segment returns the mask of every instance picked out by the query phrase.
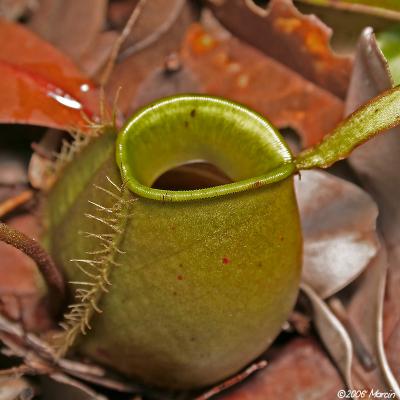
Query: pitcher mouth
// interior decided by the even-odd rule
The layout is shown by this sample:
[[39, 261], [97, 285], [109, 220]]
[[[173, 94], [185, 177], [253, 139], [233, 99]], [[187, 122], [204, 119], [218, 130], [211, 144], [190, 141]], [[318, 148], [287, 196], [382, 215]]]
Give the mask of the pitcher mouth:
[[[199, 95], [178, 95], [157, 101], [138, 111], [125, 126], [118, 135], [116, 150], [116, 158], [124, 184], [138, 196], [161, 201], [182, 201], [206, 199], [259, 188], [286, 179], [297, 171], [292, 155], [280, 133], [265, 118], [243, 106], [227, 100], [216, 97]], [[233, 182], [204, 189], [184, 190], [164, 190], [151, 187], [157, 177], [168, 170], [193, 159], [203, 159], [215, 165], [232, 178]]]

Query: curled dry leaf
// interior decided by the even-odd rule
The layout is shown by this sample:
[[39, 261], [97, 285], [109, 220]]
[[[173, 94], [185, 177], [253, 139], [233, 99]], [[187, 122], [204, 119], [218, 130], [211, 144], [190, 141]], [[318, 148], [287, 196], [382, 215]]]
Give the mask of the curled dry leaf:
[[303, 15], [296, 9], [291, 0], [271, 0], [266, 10], [259, 7], [251, 0], [208, 0], [217, 18], [233, 33], [256, 47], [275, 59], [283, 63], [308, 79], [344, 99], [347, 89], [351, 67], [351, 58], [335, 55], [330, 48], [329, 43], [332, 31], [313, 15]]
[[302, 171], [300, 180], [296, 180], [296, 192], [300, 211], [304, 241], [303, 276], [303, 282], [312, 287], [316, 293], [323, 298], [329, 297], [353, 281], [368, 265], [371, 259], [376, 255], [378, 247], [378, 241], [375, 230], [377, 214], [377, 207], [368, 194], [353, 184], [324, 172], [310, 171]]
[[82, 56], [87, 53], [104, 26], [106, 13], [107, 0], [91, 0], [67, 2], [62, 0], [41, 0], [29, 23], [29, 27], [47, 41], [51, 43], [70, 57], [76, 62], [79, 63]]
[[331, 400], [335, 398], [339, 389], [344, 389], [340, 376], [318, 344], [313, 339], [295, 339], [278, 352], [276, 358], [272, 359], [268, 366], [249, 379], [229, 393], [221, 396], [221, 400], [264, 400], [268, 399], [291, 400], [296, 399], [319, 400]]
[[201, 92], [223, 96], [247, 105], [269, 118], [275, 125], [282, 128], [290, 126], [301, 134], [305, 146], [318, 142], [323, 136], [335, 127], [342, 117], [342, 103], [338, 98], [295, 73], [288, 68], [235, 38], [224, 35], [219, 31], [213, 30], [213, 34], [201, 25], [196, 24], [189, 29], [182, 50], [182, 62], [184, 66], [192, 71], [199, 82]]
[[301, 288], [303, 292], [307, 297], [311, 303], [313, 314], [313, 321], [321, 339], [338, 368], [341, 373], [348, 388], [352, 390], [353, 386], [351, 372], [353, 353], [353, 348], [351, 340], [346, 330], [336, 316], [332, 312], [327, 305], [317, 294], [311, 287], [304, 283], [302, 283]]
[[[400, 349], [400, 303], [396, 294], [400, 283], [400, 211], [398, 204], [400, 181], [400, 174], [397, 167], [400, 148], [400, 132], [397, 128], [375, 138], [357, 149], [350, 157], [350, 163], [359, 176], [362, 182], [377, 202], [380, 212], [378, 221], [387, 248], [389, 265], [387, 289], [385, 294], [384, 317], [384, 334], [383, 338], [389, 361], [396, 379], [400, 380], [400, 369], [398, 357]], [[392, 86], [385, 59], [377, 46], [372, 30], [368, 29], [361, 36], [356, 58], [346, 108], [349, 113], [359, 105], [378, 93], [384, 88]], [[397, 383], [396, 391], [400, 398], [400, 390]], [[390, 366], [381, 365], [386, 371]], [[364, 87], [360, 82], [369, 82]]]
[[87, 123], [83, 117], [83, 113], [89, 118], [94, 118], [99, 104], [98, 96], [90, 81], [80, 73], [70, 60], [57, 50], [24, 28], [20, 25], [0, 20], [0, 46], [1, 50], [0, 59], [0, 123], [15, 123], [39, 125], [63, 129], [86, 128]]
[[[142, 37], [144, 42], [149, 40], [146, 32], [158, 32], [151, 41], [151, 46], [141, 45], [140, 49], [131, 41], [136, 39], [134, 35], [125, 46], [122, 54], [118, 59], [106, 89], [107, 92], [111, 98], [115, 98], [116, 93], [120, 91], [118, 101], [118, 106], [125, 115], [129, 114], [137, 108], [136, 96], [139, 87], [142, 81], [149, 77], [153, 70], [162, 66], [166, 57], [171, 53], [178, 52], [183, 38], [187, 28], [196, 18], [197, 12], [191, 3], [186, 1], [182, 5], [180, 1], [169, 2], [157, 1], [147, 1], [143, 6], [139, 19], [136, 22], [133, 31]], [[151, 10], [157, 9], [158, 11], [154, 14], [149, 13], [148, 8]], [[158, 30], [159, 26], [168, 27], [161, 31]], [[135, 31], [137, 25], [139, 31]], [[141, 42], [134, 42], [138, 44]], [[173, 7], [169, 4], [172, 3]]]

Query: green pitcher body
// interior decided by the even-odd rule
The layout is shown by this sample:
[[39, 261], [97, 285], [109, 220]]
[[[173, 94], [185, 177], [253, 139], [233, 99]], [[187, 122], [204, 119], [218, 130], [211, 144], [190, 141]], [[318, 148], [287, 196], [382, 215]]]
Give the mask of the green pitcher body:
[[[69, 281], [77, 282], [70, 287], [74, 298], [66, 323], [70, 341], [78, 351], [118, 371], [148, 384], [172, 388], [187, 389], [209, 385], [232, 375], [262, 353], [279, 333], [295, 302], [301, 274], [302, 238], [292, 173], [276, 182], [262, 185], [262, 177], [291, 161], [290, 153], [277, 132], [265, 129], [263, 119], [250, 111], [253, 121], [240, 120], [240, 113], [250, 113], [245, 109], [226, 101], [226, 115], [209, 118], [215, 104], [204, 103], [204, 97], [193, 96], [174, 110], [160, 108], [166, 101], [157, 103], [151, 118], [131, 120], [118, 138], [111, 129], [85, 147], [65, 169], [49, 194], [45, 211], [48, 232], [46, 238], [47, 247]], [[231, 187], [219, 194], [191, 195], [189, 199], [174, 199], [175, 194], [167, 191], [152, 192], [151, 185], [160, 174], [175, 165], [194, 159], [205, 159], [217, 165], [237, 183], [248, 182], [248, 188], [237, 190]], [[181, 137], [174, 136], [174, 130], [180, 130]]]

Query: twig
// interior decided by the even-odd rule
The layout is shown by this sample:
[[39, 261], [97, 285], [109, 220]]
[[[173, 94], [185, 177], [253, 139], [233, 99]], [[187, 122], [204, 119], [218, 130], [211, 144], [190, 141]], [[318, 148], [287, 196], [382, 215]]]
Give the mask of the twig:
[[21, 365], [2, 370], [0, 370], [0, 377], [4, 376], [12, 378], [18, 378], [24, 375], [30, 371], [30, 369], [27, 365], [23, 364]]
[[17, 195], [6, 200], [0, 204], [0, 218], [1, 218], [20, 206], [26, 203], [33, 198], [33, 191], [31, 190], [25, 190]]
[[65, 283], [61, 273], [50, 256], [38, 242], [19, 231], [5, 224], [0, 222], [0, 240], [15, 247], [23, 252], [35, 261], [49, 288], [49, 295], [51, 298], [51, 305], [58, 309], [62, 304], [65, 298]]
[[115, 42], [113, 46], [107, 63], [104, 71], [100, 79], [100, 84], [104, 87], [108, 81], [117, 59], [121, 46], [128, 36], [141, 13], [143, 7], [147, 0], [140, 0], [134, 9], [129, 18], [122, 32], [119, 36]]
[[222, 383], [216, 386], [210, 390], [196, 398], [195, 400], [206, 400], [239, 383], [246, 379], [249, 376], [255, 372], [266, 367], [267, 363], [265, 360], [260, 361], [260, 362], [253, 364], [244, 371]]

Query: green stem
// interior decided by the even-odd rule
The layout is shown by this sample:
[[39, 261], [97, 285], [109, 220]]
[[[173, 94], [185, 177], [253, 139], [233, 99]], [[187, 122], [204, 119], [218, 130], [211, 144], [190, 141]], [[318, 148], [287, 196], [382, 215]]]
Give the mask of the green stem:
[[338, 161], [347, 157], [352, 150], [364, 142], [382, 132], [400, 124], [400, 87], [396, 87], [387, 91], [376, 97], [358, 109], [346, 119], [330, 134], [323, 139], [323, 141], [314, 147], [303, 151], [298, 157], [296, 161], [296, 166], [297, 170], [311, 169], [316, 167], [321, 168], [326, 168]]

